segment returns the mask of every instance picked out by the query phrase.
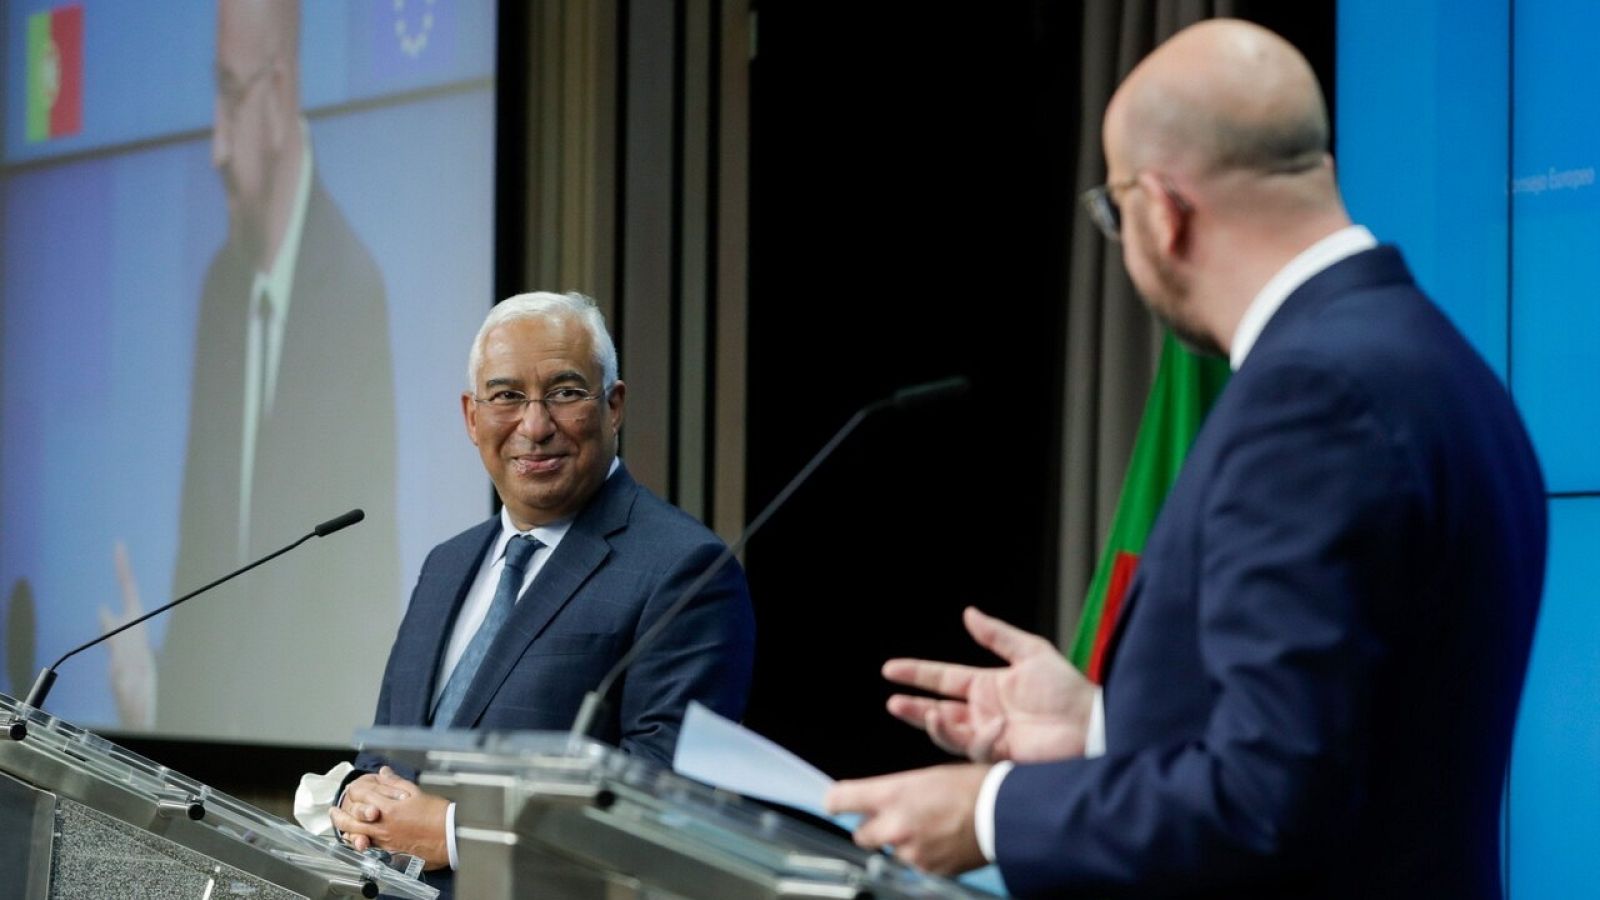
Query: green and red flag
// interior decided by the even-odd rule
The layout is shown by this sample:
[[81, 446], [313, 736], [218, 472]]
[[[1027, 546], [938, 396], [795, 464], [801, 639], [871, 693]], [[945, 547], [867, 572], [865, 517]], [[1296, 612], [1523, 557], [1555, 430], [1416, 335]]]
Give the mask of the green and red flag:
[[27, 102], [26, 137], [29, 142], [36, 142], [78, 133], [82, 126], [83, 62], [83, 10], [81, 5], [68, 5], [33, 14], [27, 19]]
[[1106, 546], [1097, 565], [1069, 657], [1075, 666], [1097, 684], [1102, 681], [1105, 650], [1154, 520], [1177, 475], [1208, 410], [1230, 374], [1226, 359], [1198, 356], [1183, 347], [1168, 333], [1164, 339], [1156, 375], [1142, 416]]

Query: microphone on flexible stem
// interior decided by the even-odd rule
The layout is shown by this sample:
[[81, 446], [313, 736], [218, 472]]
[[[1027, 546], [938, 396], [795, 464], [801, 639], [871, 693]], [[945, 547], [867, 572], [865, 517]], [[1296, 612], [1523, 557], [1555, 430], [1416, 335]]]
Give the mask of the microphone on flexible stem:
[[970, 382], [964, 377], [957, 376], [901, 389], [858, 410], [767, 505], [752, 519], [745, 529], [683, 592], [679, 597], [615, 664], [595, 689], [586, 693], [571, 731], [570, 740], [574, 744], [590, 737], [605, 708], [605, 699], [616, 679], [646, 647], [650, 645], [678, 613], [701, 592], [714, 576], [740, 552], [757, 531], [813, 473], [863, 420], [884, 409], [912, 409], [965, 394], [970, 388]]
[[[292, 543], [274, 552], [228, 574], [67, 652], [54, 663], [40, 672], [24, 702], [27, 707], [42, 711], [43, 703], [56, 678], [56, 669], [69, 658], [204, 592], [222, 584], [292, 550], [314, 537], [325, 537], [363, 520], [365, 515], [362, 509], [354, 509], [317, 525], [311, 531]], [[26, 736], [26, 724], [20, 715], [7, 726], [12, 739], [20, 739]]]

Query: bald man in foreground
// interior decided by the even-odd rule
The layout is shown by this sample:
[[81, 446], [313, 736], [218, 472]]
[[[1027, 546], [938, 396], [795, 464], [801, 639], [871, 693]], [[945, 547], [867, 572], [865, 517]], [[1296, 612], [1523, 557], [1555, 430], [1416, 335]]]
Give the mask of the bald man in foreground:
[[1150, 308], [1192, 346], [1227, 356], [1236, 373], [1208, 417], [1149, 537], [1111, 646], [1101, 695], [1046, 642], [969, 609], [967, 628], [1008, 665], [984, 670], [904, 659], [888, 663], [887, 678], [944, 696], [891, 698], [891, 712], [928, 730], [937, 743], [979, 761], [839, 784], [828, 805], [867, 815], [855, 838], [940, 873], [994, 863], [1017, 896], [1499, 897], [1498, 807], [1544, 573], [1546, 516], [1543, 482], [1523, 426], [1502, 384], [1413, 281], [1399, 253], [1349, 221], [1334, 180], [1324, 102], [1307, 62], [1277, 36], [1244, 22], [1217, 20], [1186, 29], [1152, 53], [1117, 90], [1103, 120], [1108, 182], [1085, 197]]

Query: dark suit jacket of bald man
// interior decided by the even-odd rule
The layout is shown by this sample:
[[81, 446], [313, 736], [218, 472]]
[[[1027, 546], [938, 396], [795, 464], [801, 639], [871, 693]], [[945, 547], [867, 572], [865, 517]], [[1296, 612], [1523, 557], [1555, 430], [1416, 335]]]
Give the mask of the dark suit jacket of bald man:
[[1004, 781], [996, 802], [996, 851], [1005, 882], [1017, 896], [1499, 897], [1499, 808], [1514, 722], [1541, 591], [1546, 545], [1546, 502], [1541, 475], [1523, 425], [1503, 385], [1415, 284], [1396, 249], [1381, 246], [1336, 263], [1293, 292], [1269, 323], [1209, 415], [1150, 535], [1110, 651], [1104, 694], [1108, 753], [1103, 758], [1016, 767]]
[[[491, 647], [451, 727], [493, 730], [570, 730], [585, 692], [597, 687], [604, 674], [723, 551], [724, 544], [698, 521], [647, 491], [620, 465], [584, 508], [522, 596]], [[742, 718], [750, 687], [754, 649], [754, 618], [745, 578], [737, 562], [732, 560], [631, 665], [608, 698], [610, 710], [599, 737], [669, 768], [687, 702], [697, 700], [731, 720]], [[502, 525], [497, 515], [436, 547], [426, 560], [388, 659], [375, 718], [376, 725], [427, 726], [439, 663], [468, 590]], [[427, 874], [425, 880], [450, 897], [453, 879], [448, 871]], [[364, 752], [355, 762], [359, 771], [375, 771], [385, 760]]]

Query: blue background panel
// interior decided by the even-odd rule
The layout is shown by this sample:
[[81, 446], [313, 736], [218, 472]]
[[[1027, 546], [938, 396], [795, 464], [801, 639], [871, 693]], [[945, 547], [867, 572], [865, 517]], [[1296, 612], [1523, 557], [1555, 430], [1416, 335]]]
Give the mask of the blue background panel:
[[1558, 499], [1551, 501], [1552, 536], [1545, 592], [1513, 750], [1508, 828], [1511, 853], [1511, 898], [1593, 897], [1600, 884], [1600, 551], [1600, 498]]
[[1509, 14], [1507, 0], [1410, 0], [1404, 3], [1346, 0], [1338, 4], [1336, 161], [1345, 198], [1354, 219], [1370, 228], [1380, 241], [1398, 243], [1420, 284], [1504, 380], [1507, 369], [1506, 313], [1508, 216], [1505, 177], [1508, 156], [1509, 48], [1504, 36]]
[[1594, 351], [1600, 328], [1600, 236], [1600, 125], [1592, 99], [1600, 87], [1600, 5], [1587, 0], [1526, 0], [1516, 3], [1512, 185], [1513, 195], [1513, 391], [1527, 419], [1552, 492], [1600, 489], [1600, 454], [1594, 451], [1600, 428], [1600, 356]]

